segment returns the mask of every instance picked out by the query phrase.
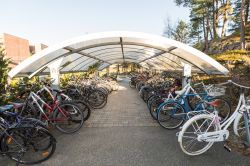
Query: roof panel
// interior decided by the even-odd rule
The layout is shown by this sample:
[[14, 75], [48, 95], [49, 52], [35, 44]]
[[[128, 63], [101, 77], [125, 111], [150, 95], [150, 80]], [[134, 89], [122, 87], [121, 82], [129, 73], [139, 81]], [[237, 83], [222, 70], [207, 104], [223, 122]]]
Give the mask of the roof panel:
[[48, 48], [30, 57], [9, 72], [9, 76], [12, 77], [26, 73], [35, 74], [52, 62], [58, 58], [65, 57], [61, 65], [63, 71], [75, 71], [84, 69], [95, 62], [100, 61], [107, 64], [122, 63], [125, 61], [139, 63], [146, 67], [150, 67], [163, 70], [173, 70], [174, 67], [177, 71], [182, 67], [184, 63], [188, 63], [192, 65], [194, 70], [200, 69], [199, 70], [209, 74], [227, 74], [228, 70], [213, 59], [207, 55], [185, 44], [160, 36], [152, 35], [143, 33], [133, 32], [114, 31], [112, 32], [108, 32], [91, 34], [73, 39]]
[[121, 51], [121, 45], [104, 45], [106, 46], [92, 47], [94, 48], [84, 49], [83, 52], [85, 53], [94, 54], [98, 54], [104, 52], [109, 52], [111, 50], [116, 49], [120, 49]]
[[95, 48], [99, 46], [99, 47], [101, 46], [105, 46], [119, 44], [120, 40], [120, 38], [118, 37], [111, 37], [109, 38], [101, 38], [89, 40], [80, 41], [70, 45], [69, 46], [75, 49], [82, 49]]

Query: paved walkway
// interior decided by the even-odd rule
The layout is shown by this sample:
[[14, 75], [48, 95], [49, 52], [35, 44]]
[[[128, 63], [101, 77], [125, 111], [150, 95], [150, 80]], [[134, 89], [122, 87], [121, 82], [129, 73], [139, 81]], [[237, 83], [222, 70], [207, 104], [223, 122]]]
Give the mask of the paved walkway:
[[147, 109], [146, 105], [138, 95], [138, 93], [135, 89], [131, 89], [128, 85], [128, 79], [124, 79], [121, 83], [120, 81], [120, 86], [118, 91], [114, 92], [109, 96], [107, 106], [102, 109], [96, 110], [93, 111], [89, 120], [86, 122], [85, 127], [108, 127], [129, 126], [158, 126], [158, 123], [153, 120], [150, 115]]
[[[136, 90], [130, 89], [124, 80], [121, 84], [119, 91], [112, 93], [109, 97], [108, 104], [105, 109], [99, 110], [95, 110], [83, 129], [79, 132], [72, 135], [65, 135], [58, 133], [54, 133], [58, 142], [56, 151], [52, 158], [39, 165], [44, 166], [129, 166], [212, 166], [250, 166], [250, 159], [233, 152], [230, 153], [224, 150], [222, 144], [216, 144], [206, 153], [200, 156], [192, 157], [185, 155], [180, 148], [175, 135], [177, 131], [172, 131], [166, 130], [158, 126], [158, 124], [153, 121], [147, 111], [145, 103], [140, 98]], [[15, 164], [6, 159], [0, 159], [0, 166], [11, 166]]]

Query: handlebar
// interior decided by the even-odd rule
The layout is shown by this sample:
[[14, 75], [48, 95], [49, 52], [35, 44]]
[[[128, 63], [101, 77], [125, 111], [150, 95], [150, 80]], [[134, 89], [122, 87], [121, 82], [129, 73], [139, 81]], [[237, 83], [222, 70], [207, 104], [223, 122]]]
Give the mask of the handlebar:
[[228, 82], [234, 84], [236, 86], [247, 89], [250, 89], [250, 87], [249, 87], [242, 85], [239, 84], [232, 81], [233, 80], [228, 80]]
[[235, 81], [229, 80], [228, 81], [223, 83], [217, 84], [218, 85], [225, 85], [230, 84], [230, 83], [235, 85], [236, 86], [241, 87], [239, 88], [250, 89], [250, 87], [249, 87], [242, 85], [239, 84], [234, 82]]

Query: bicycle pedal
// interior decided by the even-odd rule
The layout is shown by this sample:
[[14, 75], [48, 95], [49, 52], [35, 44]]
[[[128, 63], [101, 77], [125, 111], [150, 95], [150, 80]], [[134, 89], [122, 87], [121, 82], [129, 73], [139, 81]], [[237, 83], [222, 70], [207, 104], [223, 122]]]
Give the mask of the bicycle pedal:
[[228, 151], [229, 152], [231, 152], [231, 149], [228, 145], [224, 144], [224, 149]]

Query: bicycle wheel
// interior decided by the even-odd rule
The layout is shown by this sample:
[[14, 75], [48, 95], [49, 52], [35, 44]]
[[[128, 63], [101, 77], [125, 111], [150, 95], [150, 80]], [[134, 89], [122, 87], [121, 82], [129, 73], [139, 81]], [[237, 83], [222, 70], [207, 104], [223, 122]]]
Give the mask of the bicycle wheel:
[[80, 110], [83, 112], [84, 116], [84, 121], [88, 120], [91, 114], [91, 110], [89, 106], [83, 101], [79, 100], [75, 100], [77, 101], [73, 101], [80, 106]]
[[19, 163], [24, 164], [37, 164], [49, 159], [54, 153], [56, 148], [56, 141], [55, 139], [46, 129], [38, 127], [21, 127], [17, 128], [13, 128], [6, 131], [3, 136], [1, 140], [1, 148], [4, 153], [11, 159]]
[[135, 84], [134, 86], [135, 83], [133, 81], [129, 81], [129, 84], [130, 88], [135, 88]]
[[157, 111], [157, 120], [161, 127], [168, 129], [175, 129], [179, 127], [183, 124], [185, 117], [185, 113], [184, 109], [181, 105], [176, 102], [167, 102], [161, 105], [160, 106]]
[[214, 123], [212, 121], [213, 119], [211, 115], [201, 114], [203, 115], [197, 115], [188, 120], [183, 126], [181, 131], [179, 133], [178, 137], [178, 141], [182, 150], [185, 154], [194, 156], [195, 155], [199, 155], [205, 152], [212, 146], [214, 142], [198, 141], [198, 136], [207, 132], [211, 132], [216, 131], [218, 130], [218, 126]]
[[151, 102], [150, 107], [150, 114], [154, 120], [157, 120], [157, 109], [159, 106], [163, 101], [161, 98], [157, 98]]
[[156, 100], [154, 99], [158, 97], [156, 95], [152, 95], [148, 100], [147, 102], [147, 106], [150, 112], [150, 106], [153, 100]]
[[248, 143], [249, 144], [250, 144], [249, 139], [250, 134], [249, 132], [250, 128], [249, 121], [249, 116], [247, 112], [242, 113], [244, 114], [238, 114], [238, 117], [235, 119], [234, 124], [234, 133], [243, 140], [243, 141]]
[[67, 134], [73, 133], [77, 131], [83, 126], [84, 120], [84, 115], [82, 111], [80, 111], [80, 109], [78, 105], [71, 102], [63, 102], [57, 107], [60, 107], [56, 109], [54, 113], [53, 120], [52, 122], [54, 123], [56, 128], [60, 131]]
[[98, 90], [95, 90], [89, 94], [88, 98], [88, 102], [92, 108], [99, 109], [103, 108], [106, 105], [107, 101], [107, 96], [102, 92]]

